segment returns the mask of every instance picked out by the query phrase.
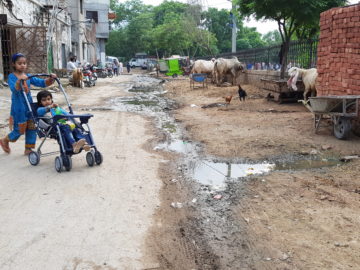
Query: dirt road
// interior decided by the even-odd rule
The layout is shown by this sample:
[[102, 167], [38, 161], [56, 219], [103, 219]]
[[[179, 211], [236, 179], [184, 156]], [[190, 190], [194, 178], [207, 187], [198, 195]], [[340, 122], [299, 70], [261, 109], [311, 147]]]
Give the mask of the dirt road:
[[[103, 165], [90, 168], [86, 164], [84, 152], [73, 157], [73, 168], [71, 172], [57, 173], [54, 169], [54, 157], [44, 157], [38, 166], [34, 167], [29, 164], [26, 157], [22, 155], [24, 144], [23, 140], [11, 145], [13, 152], [9, 155], [0, 152], [0, 269], [127, 269], [152, 269], [158, 266], [157, 261], [150, 257], [145, 242], [149, 228], [152, 226], [154, 213], [159, 204], [159, 192], [161, 185], [157, 172], [161, 159], [159, 155], [149, 153], [144, 147], [149, 139], [153, 139], [153, 133], [149, 133], [150, 123], [148, 119], [134, 114], [110, 111], [96, 111], [90, 123], [97, 144], [104, 157]], [[96, 88], [68, 90], [75, 109], [98, 106], [111, 97], [122, 95], [120, 82], [130, 80], [130, 76], [102, 80]], [[8, 89], [1, 89], [2, 98], [1, 119], [4, 123], [7, 114], [6, 101]], [[50, 140], [43, 150], [55, 149], [58, 145]], [[2, 136], [8, 129], [1, 129]], [[55, 99], [60, 97], [55, 93]]]
[[[300, 104], [278, 104], [265, 101], [265, 93], [250, 85], [243, 86], [248, 93], [248, 101], [240, 102], [236, 97], [236, 87], [231, 87], [190, 90], [187, 77], [153, 82], [149, 77], [122, 76], [117, 78], [100, 80], [97, 87], [83, 89], [67, 89], [76, 111], [93, 113], [95, 117], [90, 122], [97, 144], [104, 157], [102, 166], [87, 167], [84, 154], [74, 156], [72, 172], [55, 173], [53, 157], [43, 158], [37, 167], [32, 167], [22, 154], [23, 142], [13, 143], [11, 155], [0, 154], [0, 269], [62, 269], [66, 270], [167, 269], [360, 269], [360, 233], [359, 211], [360, 207], [359, 160], [344, 163], [338, 160], [342, 155], [360, 155], [360, 139], [353, 135], [346, 142], [333, 138], [330, 127], [323, 125], [318, 136], [313, 134], [312, 115]], [[0, 91], [0, 125], [4, 124], [9, 104], [7, 92]], [[224, 102], [223, 96], [232, 94], [234, 98], [229, 105], [205, 106]], [[56, 142], [47, 144], [49, 150], [56, 148]], [[135, 79], [142, 83], [130, 89]], [[7, 128], [0, 128], [0, 135], [5, 134]], [[56, 100], [61, 100], [59, 94], [55, 94]]]

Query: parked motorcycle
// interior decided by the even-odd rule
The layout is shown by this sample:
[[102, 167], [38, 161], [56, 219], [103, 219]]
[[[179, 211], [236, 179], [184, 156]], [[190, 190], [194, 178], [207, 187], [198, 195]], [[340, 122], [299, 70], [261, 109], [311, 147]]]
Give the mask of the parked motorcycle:
[[97, 72], [97, 67], [95, 65], [91, 65], [89, 68], [89, 69], [92, 73], [94, 81], [95, 80], [96, 81], [98, 77]]
[[89, 70], [91, 69], [85, 69], [81, 72], [83, 72], [83, 79], [85, 86], [89, 87], [94, 86], [95, 86], [96, 79], [94, 77], [91, 71]]
[[108, 73], [106, 69], [100, 68], [96, 68], [97, 76], [101, 78], [106, 78], [108, 75]]
[[107, 76], [111, 78], [114, 76], [113, 69], [111, 68], [107, 68]]

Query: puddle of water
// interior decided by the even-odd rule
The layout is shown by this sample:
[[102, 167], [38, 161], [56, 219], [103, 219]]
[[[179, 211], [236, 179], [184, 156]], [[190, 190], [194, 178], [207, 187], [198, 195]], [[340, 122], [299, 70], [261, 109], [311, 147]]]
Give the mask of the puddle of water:
[[158, 80], [146, 77], [134, 77], [133, 83], [127, 85], [126, 91], [133, 92], [133, 96], [119, 97], [112, 99], [109, 108], [120, 111], [136, 112], [152, 116], [156, 119], [157, 127], [166, 132], [168, 141], [155, 147], [155, 149], [163, 149], [167, 151], [173, 151], [184, 154], [184, 159], [187, 160], [186, 166], [189, 176], [198, 181], [200, 184], [207, 185], [220, 189], [226, 188], [227, 181], [249, 176], [254, 175], [259, 175], [275, 171], [287, 171], [313, 169], [340, 165], [342, 163], [334, 158], [311, 160], [294, 160], [294, 157], [287, 158], [282, 161], [252, 164], [248, 163], [236, 163], [216, 162], [204, 160], [199, 157], [196, 144], [182, 140], [183, 136], [182, 131], [168, 111], [175, 103], [163, 96], [164, 90]]
[[[162, 125], [162, 128], [167, 130], [171, 133], [175, 133], [176, 131], [176, 126], [173, 124], [169, 122], [165, 123]], [[185, 140], [184, 143], [186, 143]]]
[[288, 162], [262, 163], [258, 164], [236, 163], [230, 163], [206, 161], [203, 160], [191, 161], [189, 167], [189, 172], [195, 180], [204, 185], [210, 185], [219, 188], [221, 188], [225, 186], [227, 180], [232, 179], [236, 179], [253, 175], [259, 175], [271, 172], [272, 171], [279, 171], [290, 170], [288, 171], [301, 170], [314, 169], [327, 167], [338, 166], [342, 164], [341, 161], [333, 159], [323, 159], [321, 160], [300, 160]]
[[142, 93], [151, 92], [151, 90], [149, 89], [139, 89], [134, 88], [127, 90], [130, 92], [138, 93]]
[[167, 151], [172, 151], [184, 154], [189, 154], [189, 156], [195, 152], [195, 146], [193, 143], [181, 140], [176, 140], [178, 139], [174, 140], [173, 140], [168, 143], [163, 143], [154, 148], [156, 149], [163, 149]]
[[147, 107], [151, 107], [156, 106], [160, 103], [156, 101], [146, 100], [125, 100], [127, 101], [122, 101], [123, 103], [131, 105], [143, 105]]
[[274, 164], [267, 163], [255, 164], [246, 164], [224, 163], [207, 161], [199, 160], [200, 161], [190, 162], [189, 168], [193, 178], [199, 182], [204, 185], [209, 185], [219, 187], [223, 187], [227, 179], [235, 179], [252, 175], [257, 175], [266, 173], [270, 171], [274, 168]]

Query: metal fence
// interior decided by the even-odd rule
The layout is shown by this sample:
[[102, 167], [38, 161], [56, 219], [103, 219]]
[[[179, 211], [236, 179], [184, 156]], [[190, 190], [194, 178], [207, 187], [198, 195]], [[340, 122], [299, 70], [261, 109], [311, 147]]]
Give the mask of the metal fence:
[[[216, 56], [219, 57], [230, 58], [234, 56], [238, 57], [239, 61], [245, 63], [248, 69], [259, 70], [278, 70], [281, 68], [280, 61], [280, 55], [281, 45], [262, 48], [250, 49], [237, 51], [236, 53], [225, 53]], [[309, 68], [316, 67], [317, 55], [317, 50], [318, 40], [309, 40], [307, 41], [293, 41], [290, 43], [289, 52], [287, 58], [287, 69], [293, 66], [304, 68]]]

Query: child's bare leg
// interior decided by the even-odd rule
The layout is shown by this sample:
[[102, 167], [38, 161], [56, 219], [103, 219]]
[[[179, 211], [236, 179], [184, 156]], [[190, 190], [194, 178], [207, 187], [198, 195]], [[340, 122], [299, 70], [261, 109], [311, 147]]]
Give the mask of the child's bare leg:
[[8, 136], [3, 137], [5, 138], [0, 139], [0, 145], [4, 152], [6, 153], [10, 153], [11, 150], [9, 146], [9, 142], [10, 142], [8, 138]]
[[34, 147], [35, 149], [36, 138], [37, 134], [36, 133], [36, 127], [32, 120], [29, 120], [27, 123], [27, 127], [25, 135], [25, 148], [24, 155], [27, 155], [31, 152]]

